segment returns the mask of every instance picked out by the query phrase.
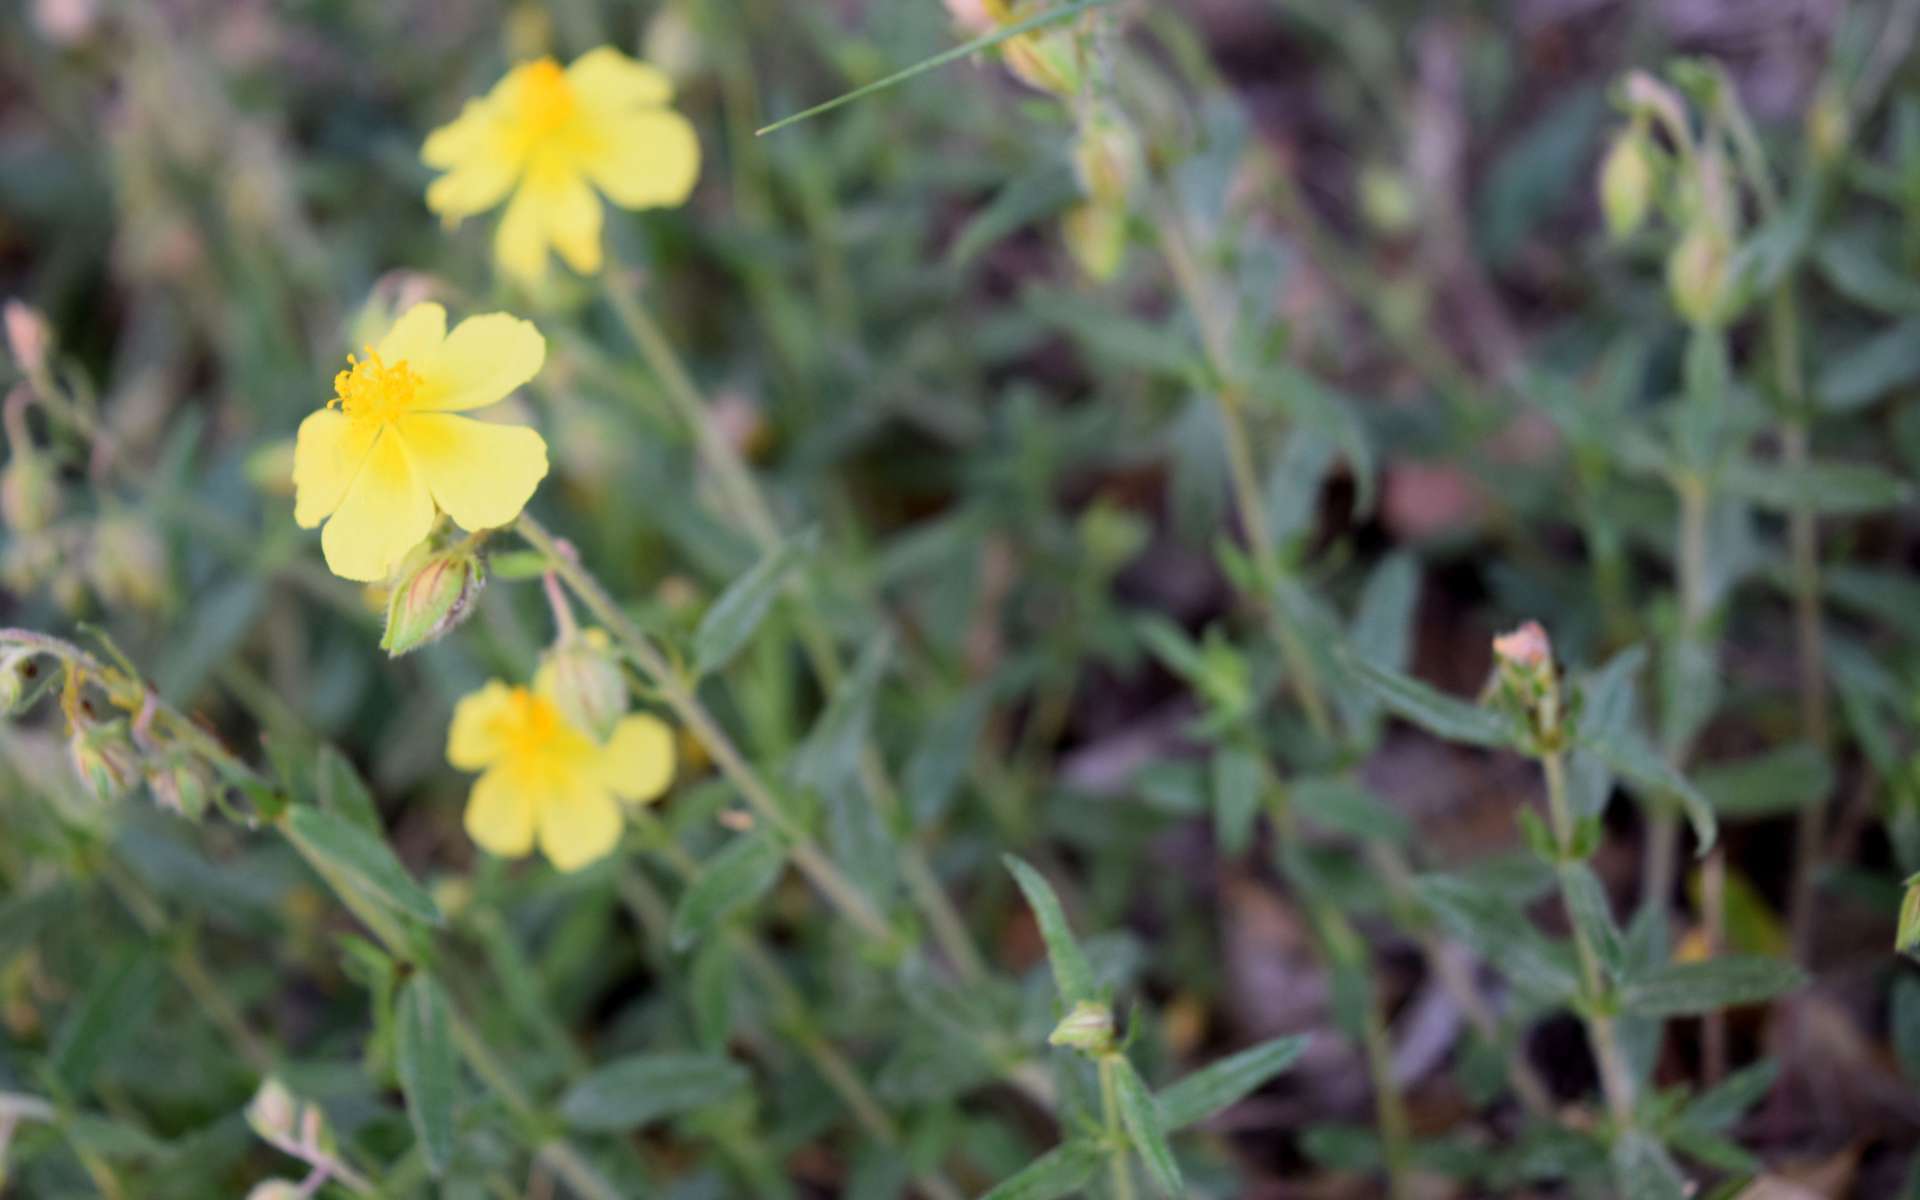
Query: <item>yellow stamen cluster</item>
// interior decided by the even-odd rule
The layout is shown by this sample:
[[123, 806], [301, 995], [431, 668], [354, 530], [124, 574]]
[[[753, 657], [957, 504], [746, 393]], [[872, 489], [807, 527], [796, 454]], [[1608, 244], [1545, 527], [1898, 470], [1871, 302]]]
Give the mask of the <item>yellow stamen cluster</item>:
[[350, 417], [388, 421], [413, 408], [422, 380], [403, 359], [387, 367], [378, 352], [364, 347], [365, 359], [348, 354], [349, 369], [337, 372], [334, 382], [336, 397], [330, 406], [336, 405]]

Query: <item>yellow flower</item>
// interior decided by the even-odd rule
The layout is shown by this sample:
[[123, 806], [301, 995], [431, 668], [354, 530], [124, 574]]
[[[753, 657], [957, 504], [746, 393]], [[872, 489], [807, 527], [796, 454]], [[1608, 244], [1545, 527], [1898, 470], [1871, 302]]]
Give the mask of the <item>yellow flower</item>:
[[340, 577], [363, 582], [381, 581], [432, 530], [437, 506], [467, 531], [506, 525], [517, 517], [548, 469], [545, 441], [532, 429], [490, 423], [455, 414], [496, 404], [535, 375], [544, 361], [545, 341], [532, 324], [501, 312], [469, 318], [447, 334], [445, 311], [436, 303], [421, 303], [408, 310], [377, 345], [335, 377], [336, 398], [302, 422], [294, 450], [295, 519], [304, 529], [326, 523], [321, 542], [329, 568]]
[[514, 67], [485, 97], [469, 101], [458, 118], [429, 135], [421, 154], [426, 165], [446, 172], [427, 189], [427, 205], [451, 224], [494, 207], [512, 193], [495, 236], [495, 254], [504, 270], [524, 280], [537, 282], [545, 273], [549, 244], [577, 271], [591, 274], [601, 268], [601, 210], [594, 186], [614, 204], [631, 209], [677, 205], [686, 199], [698, 175], [699, 144], [689, 121], [667, 106], [673, 87], [664, 73], [606, 46], [587, 52], [564, 70], [548, 57]]
[[674, 764], [672, 731], [657, 718], [640, 713], [622, 718], [603, 744], [567, 721], [558, 705], [538, 688], [512, 687], [496, 680], [461, 700], [454, 713], [446, 755], [458, 769], [483, 772], [474, 786], [465, 815], [465, 828], [476, 843], [497, 856], [517, 857], [529, 854], [536, 840], [549, 860], [562, 871], [573, 871], [610, 853], [618, 842], [623, 821], [619, 800], [642, 803], [658, 798], [670, 782]]

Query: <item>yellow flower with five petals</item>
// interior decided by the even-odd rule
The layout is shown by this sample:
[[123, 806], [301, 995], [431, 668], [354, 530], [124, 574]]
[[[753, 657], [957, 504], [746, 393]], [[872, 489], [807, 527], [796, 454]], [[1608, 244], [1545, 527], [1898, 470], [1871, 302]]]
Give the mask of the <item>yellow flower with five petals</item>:
[[502, 857], [524, 857], [537, 844], [557, 869], [570, 872], [607, 855], [617, 845], [623, 825], [621, 802], [644, 803], [660, 797], [671, 780], [674, 764], [673, 735], [667, 724], [648, 714], [623, 716], [603, 744], [573, 724], [538, 682], [532, 690], [495, 681], [459, 701], [450, 728], [447, 758], [458, 769], [482, 772], [471, 793], [464, 820], [469, 835], [483, 848]]
[[602, 263], [602, 211], [595, 187], [613, 203], [629, 209], [677, 205], [686, 199], [697, 177], [701, 152], [690, 122], [667, 106], [673, 90], [666, 74], [607, 46], [583, 54], [565, 69], [548, 57], [513, 67], [486, 96], [469, 101], [456, 120], [431, 132], [421, 152], [424, 163], [444, 173], [427, 190], [428, 207], [452, 223], [492, 208], [512, 194], [495, 235], [495, 255], [506, 272], [534, 283], [544, 276], [550, 245], [579, 273], [597, 273]]
[[335, 377], [336, 398], [304, 420], [297, 435], [294, 460], [295, 520], [305, 529], [325, 523], [321, 544], [329, 569], [343, 578], [365, 582], [384, 581], [407, 554], [430, 534], [439, 509], [468, 531], [502, 526], [515, 520], [548, 470], [546, 442], [531, 428], [490, 423], [459, 414], [498, 403], [537, 373], [545, 357], [545, 340], [531, 323], [501, 312], [468, 318], [448, 334], [444, 308], [423, 302], [406, 311], [377, 345]]

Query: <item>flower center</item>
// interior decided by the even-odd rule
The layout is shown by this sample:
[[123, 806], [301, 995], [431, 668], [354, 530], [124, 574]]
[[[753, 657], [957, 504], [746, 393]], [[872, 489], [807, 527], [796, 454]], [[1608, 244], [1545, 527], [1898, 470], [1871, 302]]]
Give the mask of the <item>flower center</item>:
[[522, 133], [530, 142], [551, 134], [571, 120], [576, 112], [576, 97], [563, 69], [552, 58], [542, 58], [525, 66], [518, 115]]
[[567, 721], [556, 705], [545, 697], [521, 687], [513, 689], [508, 712], [497, 728], [503, 745], [503, 757], [516, 760], [525, 768], [548, 768], [591, 751], [591, 743]]
[[369, 419], [385, 423], [413, 408], [422, 381], [403, 359], [388, 367], [376, 352], [367, 347], [365, 359], [348, 355], [349, 369], [337, 373], [335, 379], [336, 403], [350, 417]]

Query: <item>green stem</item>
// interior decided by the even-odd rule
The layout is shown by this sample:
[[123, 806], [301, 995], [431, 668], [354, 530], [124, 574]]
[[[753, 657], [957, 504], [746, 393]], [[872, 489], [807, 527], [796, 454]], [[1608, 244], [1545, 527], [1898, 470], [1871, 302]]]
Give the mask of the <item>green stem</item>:
[[658, 691], [661, 699], [691, 732], [757, 815], [784, 837], [794, 863], [858, 930], [889, 951], [898, 950], [900, 939], [859, 885], [845, 875], [793, 818], [707, 710], [683, 675], [572, 554], [563, 550], [550, 533], [529, 514], [522, 514], [516, 526], [528, 543], [548, 558], [550, 566], [625, 650]]
[[1113, 1200], [1134, 1200], [1135, 1192], [1130, 1161], [1131, 1143], [1124, 1130], [1118, 1106], [1116, 1075], [1117, 1067], [1115, 1055], [1107, 1054], [1098, 1059], [1098, 1072], [1104, 1127], [1109, 1145], [1108, 1161]]
[[[607, 271], [607, 294], [616, 312], [658, 379], [677, 418], [686, 426], [705, 465], [718, 482], [729, 512], [765, 554], [780, 546], [782, 539], [777, 519], [746, 461], [710, 418], [706, 401], [663, 330], [615, 269]], [[946, 957], [964, 980], [977, 981], [987, 977], [986, 965], [964, 923], [917, 843], [902, 838], [897, 852], [902, 878]], [[846, 676], [845, 668], [803, 575], [791, 584], [802, 645], [816, 677], [829, 692]], [[878, 751], [870, 743], [862, 745], [859, 767], [866, 792], [888, 820], [897, 822], [902, 808], [896, 788]]]
[[[1582, 1014], [1600, 1075], [1604, 1097], [1616, 1132], [1631, 1128], [1634, 1121], [1634, 1082], [1619, 1043], [1598, 955], [1579, 920], [1570, 920], [1582, 981]], [[1563, 752], [1554, 748], [1543, 755], [1541, 761], [1547, 784], [1549, 818], [1561, 858], [1557, 871], [1563, 905], [1570, 916], [1576, 909], [1568, 872], [1576, 828], [1567, 795]]]

